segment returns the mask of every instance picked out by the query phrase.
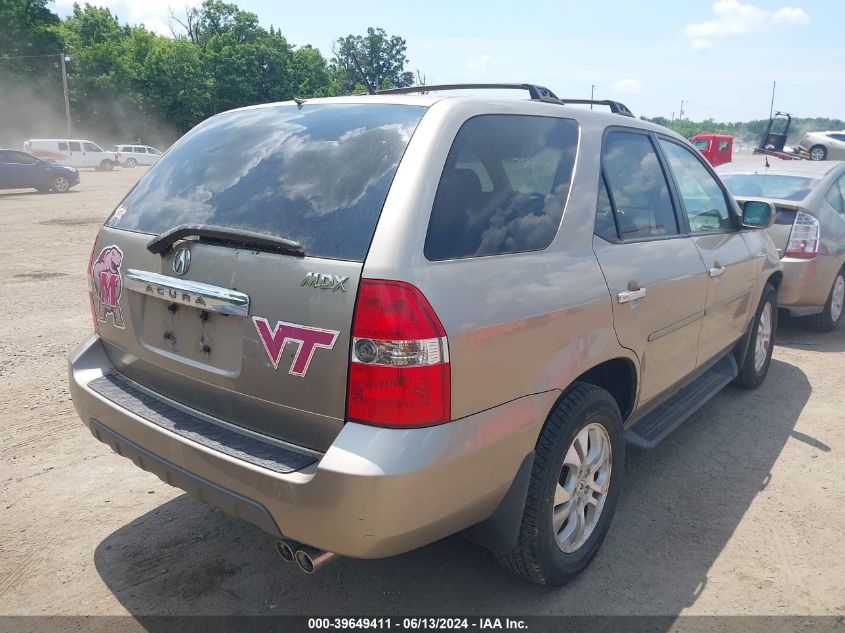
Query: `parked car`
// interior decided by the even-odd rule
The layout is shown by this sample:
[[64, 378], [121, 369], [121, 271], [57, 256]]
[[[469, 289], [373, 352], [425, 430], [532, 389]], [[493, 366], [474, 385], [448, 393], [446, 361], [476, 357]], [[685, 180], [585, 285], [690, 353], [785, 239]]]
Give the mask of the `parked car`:
[[721, 134], [700, 134], [692, 137], [690, 141], [695, 148], [699, 150], [713, 167], [732, 161], [733, 136]]
[[113, 150], [120, 158], [120, 165], [131, 168], [140, 165], [152, 165], [160, 158], [161, 152], [153, 147], [140, 145], [128, 144], [122, 144], [113, 146]]
[[43, 192], [52, 191], [63, 193], [79, 183], [79, 172], [74, 168], [49, 162], [27, 153], [19, 151], [6, 149], [0, 149], [0, 189], [26, 189], [33, 188]]
[[183, 136], [125, 197], [96, 237], [89, 267], [94, 332], [69, 357], [69, 381], [77, 412], [96, 438], [168, 482], [259, 526], [277, 538], [280, 553], [310, 573], [338, 555], [373, 559], [399, 554], [465, 529], [512, 571], [538, 584], [563, 585], [587, 566], [605, 537], [623, 485], [625, 444], [652, 448], [729, 382], [753, 389], [765, 379], [771, 356], [781, 264], [766, 232], [775, 212], [768, 202], [747, 200], [741, 210], [703, 158], [682, 136], [634, 117], [623, 105], [605, 100], [612, 113], [569, 107], [546, 88], [526, 85], [529, 101], [450, 95], [438, 86], [248, 107], [215, 116]]
[[114, 152], [106, 152], [98, 145], [89, 140], [79, 139], [31, 139], [24, 142], [23, 150], [41, 158], [53, 160], [62, 164], [77, 168], [92, 168], [105, 171], [111, 171], [119, 162], [119, 158]]
[[829, 161], [820, 164], [807, 161], [783, 161], [768, 167], [745, 164], [723, 165], [717, 170], [730, 190], [736, 195], [762, 197], [776, 205], [777, 213], [774, 226], [768, 231], [778, 250], [784, 268], [784, 280], [780, 292], [780, 306], [796, 317], [806, 317], [812, 327], [824, 331], [833, 330], [841, 319], [845, 298], [845, 162]]
[[845, 131], [828, 131], [824, 132], [812, 132], [804, 134], [798, 145], [798, 151], [804, 157], [814, 161], [832, 160], [836, 160], [840, 161], [845, 160]]

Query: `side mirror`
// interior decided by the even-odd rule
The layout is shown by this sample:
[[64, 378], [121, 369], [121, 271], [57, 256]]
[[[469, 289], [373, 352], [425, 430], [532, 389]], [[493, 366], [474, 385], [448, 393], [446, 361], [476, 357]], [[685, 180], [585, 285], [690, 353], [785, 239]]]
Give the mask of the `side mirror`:
[[767, 229], [773, 225], [776, 217], [776, 209], [773, 203], [765, 200], [753, 199], [736, 199], [742, 211], [742, 224], [743, 228], [758, 229]]

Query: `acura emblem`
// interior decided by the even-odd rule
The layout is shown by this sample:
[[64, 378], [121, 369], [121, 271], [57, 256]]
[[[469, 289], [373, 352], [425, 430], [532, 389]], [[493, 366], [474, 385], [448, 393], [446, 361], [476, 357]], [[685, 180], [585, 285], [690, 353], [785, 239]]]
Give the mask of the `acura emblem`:
[[172, 262], [172, 268], [175, 273], [180, 276], [185, 275], [190, 266], [191, 260], [191, 253], [189, 249], [183, 247], [178, 250], [174, 256]]

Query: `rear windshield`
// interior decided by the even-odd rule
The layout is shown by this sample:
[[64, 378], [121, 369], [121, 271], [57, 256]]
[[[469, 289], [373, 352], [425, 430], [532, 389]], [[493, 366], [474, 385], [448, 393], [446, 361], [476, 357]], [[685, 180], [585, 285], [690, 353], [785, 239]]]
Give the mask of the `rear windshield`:
[[719, 174], [722, 180], [734, 196], [742, 196], [759, 197], [798, 201], [802, 200], [810, 193], [817, 183], [817, 179], [807, 177], [775, 174]]
[[283, 105], [228, 112], [209, 119], [181, 139], [145, 175], [120, 204], [125, 209], [111, 217], [106, 225], [155, 235], [182, 224], [212, 224], [264, 233], [298, 241], [310, 256], [363, 261], [398, 163], [425, 109], [417, 106], [374, 104], [303, 105], [300, 109], [295, 105]]

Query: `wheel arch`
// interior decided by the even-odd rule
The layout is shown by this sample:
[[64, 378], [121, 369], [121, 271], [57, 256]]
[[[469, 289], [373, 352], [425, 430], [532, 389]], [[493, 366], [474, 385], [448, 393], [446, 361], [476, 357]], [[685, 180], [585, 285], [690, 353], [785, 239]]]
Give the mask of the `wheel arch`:
[[609, 359], [599, 363], [577, 376], [563, 391], [564, 394], [572, 384], [579, 382], [595, 385], [608, 391], [617, 403], [624, 423], [633, 412], [637, 394], [639, 378], [637, 368], [632, 359], [620, 356]]

